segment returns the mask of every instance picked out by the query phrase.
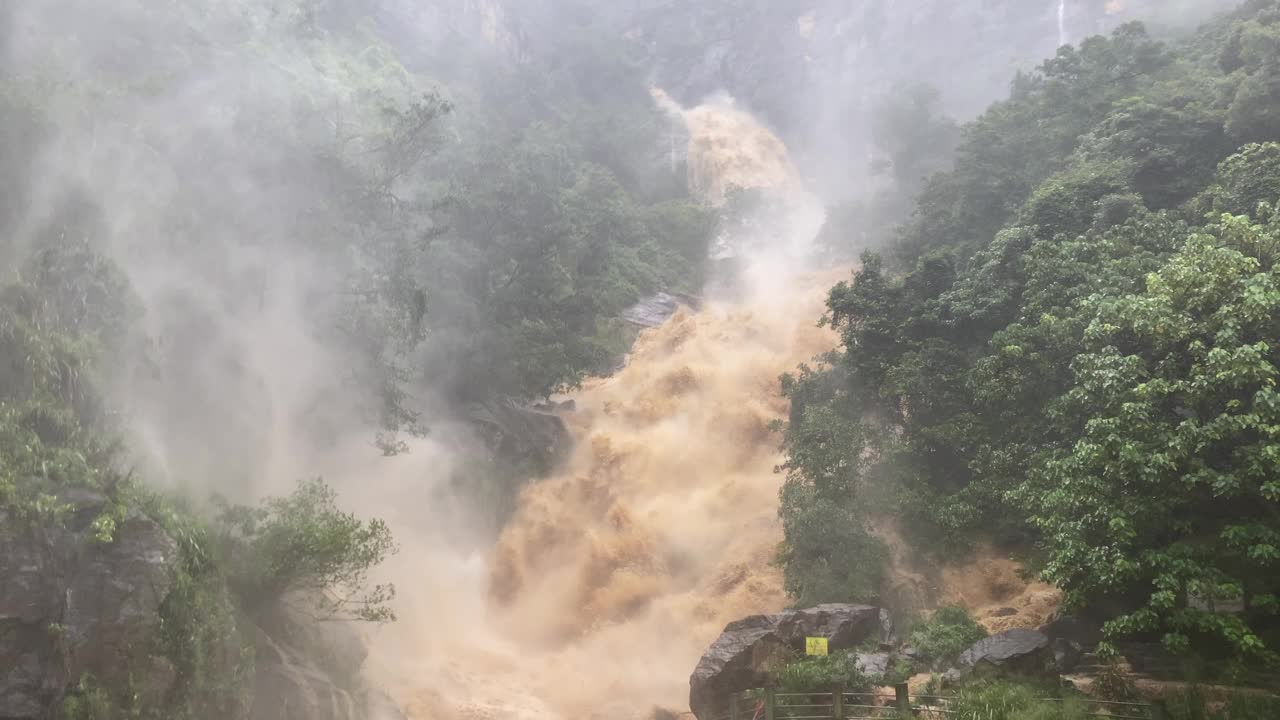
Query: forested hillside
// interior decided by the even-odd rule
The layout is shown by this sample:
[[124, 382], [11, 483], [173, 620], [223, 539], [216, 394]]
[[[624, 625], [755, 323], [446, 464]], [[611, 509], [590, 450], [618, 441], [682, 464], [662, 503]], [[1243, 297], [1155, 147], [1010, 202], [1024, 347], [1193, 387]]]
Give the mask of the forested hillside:
[[[824, 602], [858, 603], [906, 664], [882, 667], [881, 681], [956, 655], [987, 630], [955, 607], [893, 637], [895, 602], [886, 579], [906, 553], [935, 568], [992, 544], [1065, 594], [1065, 611], [1106, 625], [1102, 658], [1125, 639], [1153, 640], [1235, 682], [1280, 663], [1280, 3], [1255, 0], [1191, 33], [1176, 29], [1231, 4], [1228, 0], [816, 0], [798, 5], [741, 0], [6, 0], [0, 17], [0, 720], [415, 720], [657, 718], [683, 714], [689, 666], [727, 622]], [[843, 657], [778, 665], [778, 679], [811, 689], [870, 677]], [[656, 296], [647, 333], [626, 311]], [[825, 290], [864, 249], [851, 279]], [[836, 348], [778, 380], [804, 357]]]
[[[14, 5], [3, 91], [4, 155], [17, 171], [5, 174], [3, 256], [17, 267], [55, 249], [121, 267], [146, 316], [105, 318], [137, 332], [108, 353], [104, 382], [130, 431], [150, 433], [129, 445], [146, 462], [181, 486], [250, 486], [270, 448], [271, 417], [295, 426], [305, 421], [310, 438], [350, 429], [354, 414], [385, 428], [384, 450], [403, 451], [403, 436], [426, 431], [425, 417], [466, 417], [474, 404], [544, 396], [614, 364], [633, 334], [617, 315], [646, 292], [695, 289], [716, 218], [686, 195], [682, 167], [670, 168], [665, 137], [668, 122], [650, 100], [643, 69], [626, 57], [626, 47], [585, 32], [558, 36], [555, 47], [516, 51], [486, 34], [479, 9], [437, 8], [429, 21], [434, 45], [408, 41], [379, 13], [384, 4], [282, 1], [168, 5], [165, 9], [69, 2]], [[279, 359], [290, 350], [307, 356], [306, 371]], [[326, 374], [341, 393], [322, 387]]]
[[962, 128], [953, 169], [931, 175], [890, 244], [865, 253], [853, 278], [831, 289], [824, 321], [840, 332], [841, 347], [822, 362], [783, 379], [792, 414], [785, 429], [784, 562], [788, 588], [801, 604], [877, 596], [884, 555], [869, 526], [893, 515], [917, 548], [937, 558], [991, 537], [1021, 553], [1044, 578], [1063, 589], [1068, 608], [1104, 620], [1107, 637], [1158, 639], [1171, 651], [1225, 661], [1231, 670], [1271, 665], [1280, 650], [1280, 487], [1277, 472], [1280, 401], [1276, 387], [1280, 349], [1280, 227], [1275, 204], [1280, 197], [1280, 4], [1255, 0], [1183, 41], [1157, 42], [1136, 22], [1068, 48], [1013, 81], [1010, 95]]
[[[318, 650], [313, 618], [387, 621], [394, 590], [369, 575], [395, 548], [386, 525], [344, 513], [323, 480], [297, 486], [327, 447], [351, 436], [372, 463], [443, 423], [467, 422], [472, 405], [543, 398], [617, 362], [635, 334], [618, 315], [647, 292], [697, 288], [717, 215], [685, 190], [683, 167], [670, 167], [663, 116], [624, 44], [586, 33], [559, 35], [554, 48], [513, 49], [485, 28], [483, 8], [420, 5], [433, 16], [434, 46], [419, 34], [397, 38], [376, 4], [304, 0], [148, 3], [42, 2], [0, 7], [3, 70], [0, 74], [0, 255], [5, 269], [0, 301], [0, 717], [279, 717], [292, 702], [364, 704], [359, 671], [365, 650]], [[508, 482], [525, 482], [537, 469], [494, 448], [459, 447], [461, 483], [485, 504], [468, 510], [482, 527], [512, 501]], [[234, 504], [276, 496], [256, 510]]]

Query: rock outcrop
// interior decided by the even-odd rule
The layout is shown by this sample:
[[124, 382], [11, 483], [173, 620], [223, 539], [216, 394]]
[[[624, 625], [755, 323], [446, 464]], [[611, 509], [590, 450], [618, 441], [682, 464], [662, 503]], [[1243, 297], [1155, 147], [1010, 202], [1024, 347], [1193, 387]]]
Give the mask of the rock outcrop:
[[641, 327], [658, 327], [667, 321], [683, 304], [697, 309], [698, 305], [696, 300], [688, 296], [671, 294], [666, 292], [658, 292], [651, 296], [644, 298], [623, 312], [621, 317], [628, 322]]
[[992, 635], [977, 642], [958, 657], [954, 668], [947, 672], [946, 679], [953, 681], [973, 676], [984, 677], [1015, 677], [1040, 678], [1056, 674], [1054, 652], [1049, 637], [1037, 630], [1013, 629]]
[[301, 609], [306, 607], [305, 598], [289, 598], [259, 617], [255, 648], [255, 683], [249, 720], [389, 720], [402, 717], [393, 700], [366, 683], [361, 670], [369, 653], [362, 636], [353, 623], [337, 622], [318, 623]]
[[71, 491], [58, 498], [69, 509], [58, 522], [26, 523], [0, 509], [0, 716], [9, 720], [42, 719], [58, 707], [67, 687], [86, 675], [105, 685], [131, 683], [147, 696], [162, 697], [176, 678], [172, 667], [160, 657], [149, 663], [134, 661], [148, 653], [161, 627], [160, 606], [174, 584], [178, 551], [175, 541], [154, 521], [137, 510], [128, 511], [117, 523], [110, 542], [99, 542], [92, 524], [106, 505], [106, 497], [88, 491]]
[[489, 449], [495, 456], [517, 465], [532, 463], [539, 472], [547, 472], [562, 459], [571, 447], [571, 440], [563, 418], [551, 412], [531, 408], [510, 399], [496, 399], [471, 405], [466, 411], [466, 419], [484, 439]]
[[731, 693], [765, 685], [771, 673], [796, 652], [804, 652], [806, 637], [825, 637], [830, 651], [852, 648], [869, 639], [888, 641], [893, 632], [887, 611], [872, 606], [841, 604], [826, 604], [807, 609], [788, 611], [776, 614], [752, 616], [730, 623], [702, 657], [690, 678], [690, 706], [699, 718], [709, 718]]
[[320, 663], [281, 643], [260, 631], [256, 643], [256, 661], [255, 682], [250, 720], [361, 720], [366, 716], [359, 695], [347, 687], [343, 681], [321, 667]]
[[855, 657], [855, 664], [859, 671], [870, 678], [880, 678], [887, 674], [892, 666], [894, 659], [894, 655], [887, 652], [878, 652], [874, 653], [858, 653]]
[[[155, 520], [136, 509], [110, 513], [117, 520], [108, 540], [100, 537], [94, 522], [107, 509], [108, 499], [100, 493], [75, 490], [62, 492], [56, 500], [67, 509], [57, 517], [28, 522], [0, 509], [0, 717], [4, 720], [43, 720], [57, 716], [64, 701], [84, 678], [114, 698], [131, 697], [133, 705], [154, 711], [170, 703], [179, 678], [161, 635], [169, 601], [177, 587], [180, 553], [177, 543]], [[317, 622], [293, 613], [283, 604], [256, 616], [255, 678], [246, 690], [252, 701], [249, 720], [395, 720], [402, 717], [390, 699], [365, 684], [360, 673], [367, 653], [361, 638], [347, 625]], [[243, 650], [238, 633], [231, 633], [224, 647], [204, 647], [201, 660], [211, 668], [233, 668]], [[213, 588], [219, 606], [233, 607], [234, 601], [225, 585]]]

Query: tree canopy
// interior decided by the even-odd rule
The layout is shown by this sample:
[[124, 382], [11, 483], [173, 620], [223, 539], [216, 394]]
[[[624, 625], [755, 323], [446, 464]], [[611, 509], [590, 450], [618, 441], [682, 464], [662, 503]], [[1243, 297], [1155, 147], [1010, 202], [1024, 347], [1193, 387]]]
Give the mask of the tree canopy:
[[[853, 278], [831, 289], [826, 320], [840, 332], [841, 348], [820, 366], [783, 379], [794, 410], [785, 435], [788, 476], [781, 510], [788, 533], [782, 556], [792, 591], [812, 586], [805, 517], [855, 508], [863, 526], [874, 513], [897, 514], [921, 548], [958, 547], [979, 536], [1014, 542], [1033, 550], [1043, 577], [1064, 589], [1069, 607], [1102, 615], [1109, 638], [1159, 638], [1171, 649], [1252, 664], [1274, 662], [1280, 649], [1276, 561], [1280, 527], [1275, 380], [1280, 353], [1276, 272], [1279, 129], [1265, 119], [1277, 45], [1267, 40], [1280, 24], [1280, 5], [1256, 1], [1179, 42], [1154, 41], [1137, 23], [1063, 49], [1035, 71], [1015, 78], [1010, 96], [964, 127], [953, 167], [928, 178], [911, 215], [882, 253], [867, 252]], [[853, 598], [845, 587], [830, 587], [808, 601]], [[872, 541], [864, 531], [862, 540], [832, 539], [822, 549]], [[840, 485], [828, 496], [805, 488], [830, 486], [836, 476]]]

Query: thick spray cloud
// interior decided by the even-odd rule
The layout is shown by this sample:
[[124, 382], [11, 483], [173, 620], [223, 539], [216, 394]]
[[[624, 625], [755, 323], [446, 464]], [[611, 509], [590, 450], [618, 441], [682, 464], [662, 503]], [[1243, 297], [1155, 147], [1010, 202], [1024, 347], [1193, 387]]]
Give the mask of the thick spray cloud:
[[[381, 209], [341, 204], [364, 191], [362, 177], [377, 170], [347, 165], [336, 154], [371, 157], [380, 139], [370, 134], [381, 106], [403, 102], [419, 91], [417, 81], [388, 61], [385, 49], [370, 44], [359, 57], [363, 66], [349, 66], [352, 49], [309, 42], [293, 26], [303, 20], [289, 3], [213, 3], [198, 12], [191, 6], [67, 1], [10, 4], [9, 62], [31, 86], [42, 88], [46, 128], [26, 182], [31, 191], [8, 236], [15, 255], [52, 232], [85, 238], [124, 267], [143, 309], [139, 336], [123, 347], [109, 384], [125, 418], [137, 462], [151, 481], [200, 494], [211, 489], [241, 498], [286, 488], [301, 475], [324, 472], [319, 450], [355, 432], [372, 437], [356, 376], [369, 356], [351, 329], [361, 320], [344, 317], [343, 300], [359, 291], [370, 259], [358, 242], [373, 224], [390, 222]], [[81, 206], [84, 221], [73, 227], [66, 220], [69, 206]]]

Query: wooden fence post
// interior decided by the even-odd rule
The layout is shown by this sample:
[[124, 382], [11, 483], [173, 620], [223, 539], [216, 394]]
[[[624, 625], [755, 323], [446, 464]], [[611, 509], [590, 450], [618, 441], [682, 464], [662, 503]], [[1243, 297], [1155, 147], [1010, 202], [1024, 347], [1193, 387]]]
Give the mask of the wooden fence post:
[[911, 718], [911, 707], [908, 684], [906, 682], [895, 685], [896, 705], [900, 715], [904, 718]]
[[735, 693], [730, 696], [729, 705], [729, 716], [730, 720], [739, 720], [739, 699], [738, 694]]
[[769, 687], [765, 689], [765, 720], [775, 720], [776, 700], [774, 687]]
[[843, 698], [844, 690], [843, 686], [837, 686], [834, 691], [833, 700], [833, 716], [835, 720], [844, 720]]

